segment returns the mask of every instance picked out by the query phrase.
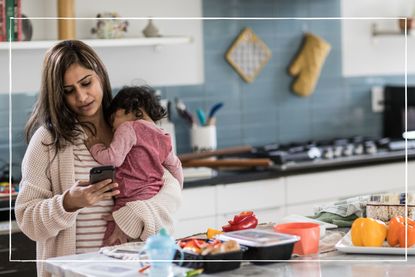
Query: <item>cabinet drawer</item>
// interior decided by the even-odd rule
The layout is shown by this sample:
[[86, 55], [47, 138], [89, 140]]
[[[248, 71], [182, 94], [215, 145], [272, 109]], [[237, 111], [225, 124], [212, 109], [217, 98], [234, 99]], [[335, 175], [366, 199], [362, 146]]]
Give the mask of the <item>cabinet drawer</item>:
[[285, 205], [284, 182], [283, 178], [274, 179], [257, 181], [255, 182], [246, 182], [237, 184], [223, 185], [217, 186], [218, 213], [221, 214], [239, 212], [245, 210], [256, 210], [277, 207]]
[[405, 167], [404, 163], [393, 163], [393, 164], [370, 166], [358, 168], [331, 171], [293, 176], [288, 177], [286, 181], [287, 205], [298, 203], [303, 203], [335, 198], [345, 198], [353, 196], [360, 195], [396, 190], [400, 190], [404, 191], [405, 187]]
[[216, 212], [216, 186], [207, 187], [195, 188], [184, 189], [182, 193], [182, 204], [177, 213], [175, 217], [178, 219], [186, 219], [202, 217], [210, 216], [214, 216]]
[[206, 232], [207, 228], [215, 228], [216, 224], [216, 219], [215, 215], [210, 217], [200, 218], [196, 219], [184, 220], [178, 220], [175, 226], [175, 230], [174, 237], [176, 238], [180, 238], [192, 235], [197, 233]]

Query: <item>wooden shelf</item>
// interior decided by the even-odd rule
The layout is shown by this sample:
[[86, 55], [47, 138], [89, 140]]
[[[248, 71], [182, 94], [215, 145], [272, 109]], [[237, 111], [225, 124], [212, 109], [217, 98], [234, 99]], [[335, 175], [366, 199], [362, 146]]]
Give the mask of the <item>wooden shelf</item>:
[[[371, 31], [372, 37], [385, 36], [399, 36], [403, 37], [406, 35], [398, 30], [379, 30], [376, 24], [372, 24], [371, 29], [372, 27]], [[408, 38], [409, 37], [413, 37], [415, 31], [411, 31], [413, 32], [407, 33]]]
[[[100, 48], [119, 47], [146, 46], [154, 46], [156, 47], [166, 45], [171, 45], [188, 44], [193, 42], [192, 37], [176, 37], [170, 36], [172, 37], [138, 38], [109, 39], [86, 39], [82, 41], [92, 47]], [[23, 41], [21, 42], [12, 42], [11, 44], [12, 50], [23, 50], [44, 49], [48, 49], [58, 41]], [[0, 42], [0, 50], [9, 50], [9, 42]]]

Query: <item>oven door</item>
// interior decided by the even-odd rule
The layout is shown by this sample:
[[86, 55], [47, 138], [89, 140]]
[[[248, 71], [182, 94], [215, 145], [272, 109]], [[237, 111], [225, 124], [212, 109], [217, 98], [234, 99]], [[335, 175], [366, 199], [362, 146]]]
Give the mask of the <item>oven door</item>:
[[[405, 86], [385, 86], [384, 91], [385, 105], [383, 125], [383, 135], [390, 138], [395, 139], [402, 139], [405, 131]], [[408, 117], [408, 131], [415, 131], [415, 86], [407, 87], [407, 97], [408, 109], [407, 113]]]

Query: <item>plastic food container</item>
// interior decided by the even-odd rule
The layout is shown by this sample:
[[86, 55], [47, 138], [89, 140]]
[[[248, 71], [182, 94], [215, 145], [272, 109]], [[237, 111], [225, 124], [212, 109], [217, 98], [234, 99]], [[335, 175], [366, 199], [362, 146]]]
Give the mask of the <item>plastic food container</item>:
[[256, 264], [261, 264], [275, 262], [278, 260], [287, 260], [291, 258], [294, 245], [300, 238], [296, 236], [278, 233], [253, 229], [236, 231], [218, 235], [217, 238], [223, 240], [235, 240], [240, 244], [248, 247], [248, 250], [243, 252], [243, 259]]
[[[207, 274], [231, 270], [239, 268], [241, 264], [241, 260], [243, 259], [243, 252], [248, 249], [242, 246], [240, 250], [236, 251], [214, 254], [201, 255], [190, 251], [183, 250], [184, 258], [184, 262], [173, 262], [181, 266], [198, 269], [199, 268], [203, 268], [203, 273]], [[177, 251], [174, 260], [180, 260], [180, 255]], [[232, 260], [228, 262], [222, 262], [228, 260]], [[216, 262], [211, 260], [220, 260]]]
[[274, 230], [277, 232], [299, 236], [301, 240], [295, 244], [293, 253], [300, 255], [317, 254], [319, 250], [320, 230], [320, 225], [315, 223], [305, 222], [298, 222], [294, 223], [279, 224], [274, 226]]

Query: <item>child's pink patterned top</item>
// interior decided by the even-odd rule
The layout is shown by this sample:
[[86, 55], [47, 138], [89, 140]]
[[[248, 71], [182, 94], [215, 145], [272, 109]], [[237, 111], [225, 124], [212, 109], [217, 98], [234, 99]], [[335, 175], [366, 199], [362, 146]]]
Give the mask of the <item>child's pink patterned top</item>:
[[95, 160], [101, 164], [106, 165], [112, 165], [116, 167], [116, 180], [119, 184], [120, 193], [117, 197], [117, 201], [121, 198], [127, 198], [125, 202], [136, 200], [143, 200], [148, 199], [157, 194], [163, 184], [162, 176], [164, 168], [170, 171], [183, 187], [183, 175], [181, 163], [177, 156], [172, 152], [172, 148], [170, 135], [151, 122], [143, 120], [137, 120], [135, 121], [128, 121], [122, 124], [116, 129], [112, 142], [107, 149], [104, 144], [96, 144], [91, 147], [90, 151]]

